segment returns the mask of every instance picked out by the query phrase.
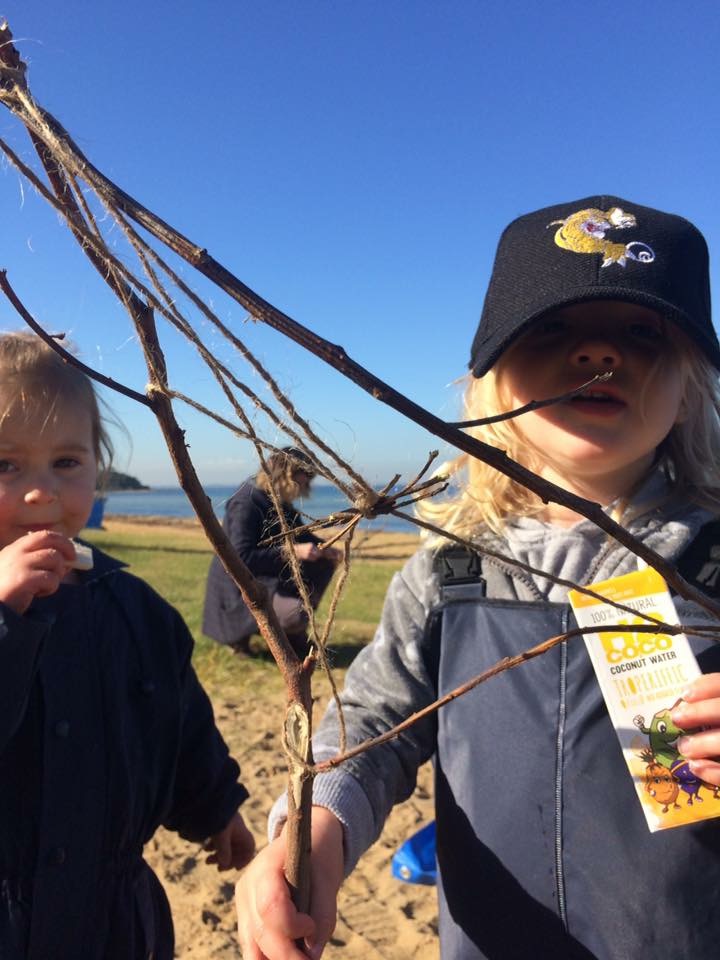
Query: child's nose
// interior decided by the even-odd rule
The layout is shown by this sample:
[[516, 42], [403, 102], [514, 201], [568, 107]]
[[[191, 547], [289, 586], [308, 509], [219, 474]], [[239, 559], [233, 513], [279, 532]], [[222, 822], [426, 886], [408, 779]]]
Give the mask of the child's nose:
[[49, 482], [44, 482], [40, 481], [32, 484], [27, 490], [24, 497], [26, 503], [33, 504], [40, 504], [49, 503], [55, 500], [57, 495], [54, 485]]
[[617, 346], [609, 340], [597, 338], [586, 338], [572, 349], [571, 362], [575, 365], [582, 367], [599, 367], [603, 369], [615, 369], [622, 363], [621, 353]]

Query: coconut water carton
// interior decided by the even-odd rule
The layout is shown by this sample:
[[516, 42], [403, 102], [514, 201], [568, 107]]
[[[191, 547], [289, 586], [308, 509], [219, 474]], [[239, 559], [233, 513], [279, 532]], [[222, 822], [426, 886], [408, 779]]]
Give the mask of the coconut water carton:
[[641, 613], [669, 625], [677, 625], [679, 619], [663, 577], [650, 567], [592, 585], [593, 591], [605, 598], [622, 604], [637, 614], [620, 610], [608, 603], [574, 590], [568, 593], [579, 626], [604, 628], [583, 637], [650, 830], [655, 831], [720, 815], [720, 790], [694, 777], [676, 742], [686, 732], [672, 723], [671, 714], [683, 691], [701, 672], [685, 635], [638, 631], [636, 626], [649, 623]]

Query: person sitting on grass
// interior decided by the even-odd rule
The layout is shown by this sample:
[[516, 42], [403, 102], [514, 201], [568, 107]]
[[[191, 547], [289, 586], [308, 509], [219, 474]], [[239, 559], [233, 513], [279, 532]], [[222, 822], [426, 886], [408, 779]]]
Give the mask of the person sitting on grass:
[[[263, 582], [271, 592], [273, 607], [290, 642], [299, 656], [304, 656], [308, 649], [308, 617], [293, 576], [283, 539], [268, 542], [282, 533], [282, 526], [269, 491], [274, 488], [281, 503], [284, 521], [290, 531], [303, 525], [303, 520], [292, 502], [298, 498], [308, 496], [314, 471], [307, 455], [297, 448], [287, 447], [269, 456], [266, 473], [262, 468], [256, 476], [245, 481], [227, 502], [223, 526], [233, 546], [252, 574]], [[248, 656], [250, 638], [259, 629], [240, 592], [216, 555], [211, 562], [207, 581], [202, 624], [202, 632], [219, 643], [228, 645], [239, 655]], [[333, 575], [341, 553], [333, 548], [323, 548], [321, 539], [308, 531], [300, 531], [292, 544], [312, 607], [316, 609]]]

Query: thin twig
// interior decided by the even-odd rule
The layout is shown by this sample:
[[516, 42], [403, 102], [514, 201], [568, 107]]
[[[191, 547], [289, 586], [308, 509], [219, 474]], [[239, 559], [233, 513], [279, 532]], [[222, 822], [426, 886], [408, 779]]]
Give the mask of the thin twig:
[[612, 377], [612, 371], [597, 375], [579, 387], [567, 393], [541, 401], [533, 400], [522, 406], [511, 411], [473, 420], [454, 422], [447, 425], [460, 429], [487, 425], [516, 418], [533, 411], [568, 401], [584, 394], [595, 385], [606, 382]]
[[44, 329], [32, 316], [17, 296], [7, 277], [7, 270], [0, 270], [0, 288], [20, 316], [33, 331], [59, 354], [65, 361], [74, 365], [89, 377], [105, 386], [122, 394], [146, 406], [151, 406], [151, 402], [146, 395], [140, 393], [102, 374], [85, 364], [58, 343], [59, 336], [48, 334]]
[[[454, 700], [466, 694], [488, 680], [537, 657], [545, 653], [560, 644], [581, 635], [606, 632], [617, 632], [618, 625], [598, 625], [590, 627], [577, 628], [545, 640], [535, 646], [515, 655], [503, 658], [495, 664], [442, 697], [429, 704], [389, 730], [333, 757], [316, 763], [313, 770], [315, 776], [328, 772], [350, 759], [398, 737], [417, 722], [430, 716]], [[674, 635], [682, 633], [697, 633], [697, 628], [692, 625], [688, 627], [660, 623], [655, 625], [645, 624], [633, 624], [632, 631], [657, 634], [661, 627], [663, 633]], [[720, 631], [720, 624], [715, 630]]]

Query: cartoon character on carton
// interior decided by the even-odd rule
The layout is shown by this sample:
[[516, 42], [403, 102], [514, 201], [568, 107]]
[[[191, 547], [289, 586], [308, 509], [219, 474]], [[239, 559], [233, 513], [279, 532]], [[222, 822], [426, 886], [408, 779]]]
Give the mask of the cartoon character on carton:
[[654, 762], [647, 762], [648, 752], [641, 755], [647, 764], [645, 774], [645, 789], [652, 799], [662, 807], [662, 813], [667, 813], [671, 804], [676, 809], [680, 809], [680, 805], [677, 801], [680, 787], [677, 780], [666, 767]]
[[687, 731], [676, 726], [671, 719], [671, 707], [657, 712], [653, 717], [649, 727], [646, 727], [643, 715], [634, 717], [633, 722], [641, 732], [649, 737], [649, 750], [642, 755], [643, 759], [666, 769], [677, 783], [680, 789], [687, 794], [687, 805], [692, 805], [694, 801], [703, 802], [703, 798], [698, 794], [703, 782], [692, 773], [686, 759], [678, 750], [675, 744], [678, 738]]

